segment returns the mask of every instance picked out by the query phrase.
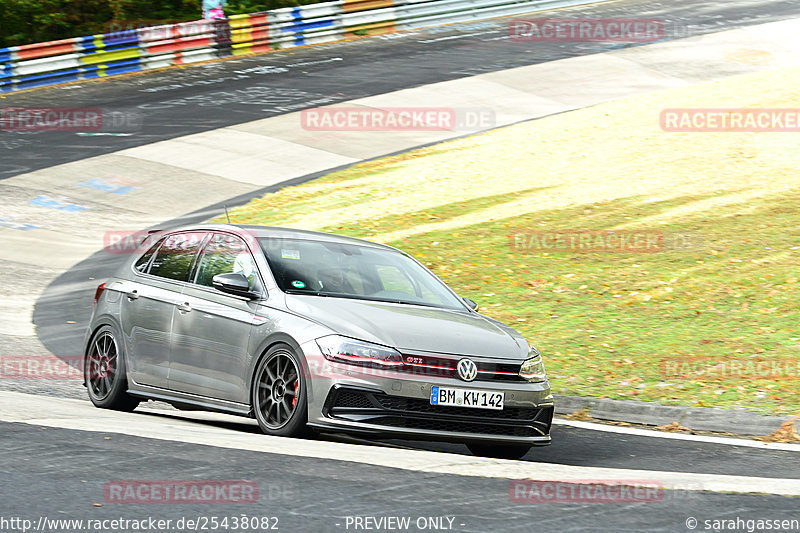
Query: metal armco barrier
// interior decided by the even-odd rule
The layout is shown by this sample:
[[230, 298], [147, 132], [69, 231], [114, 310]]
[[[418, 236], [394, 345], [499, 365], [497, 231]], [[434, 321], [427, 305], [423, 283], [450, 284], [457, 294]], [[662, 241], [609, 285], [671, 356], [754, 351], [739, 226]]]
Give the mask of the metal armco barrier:
[[144, 28], [0, 49], [0, 93], [36, 87], [210, 60], [228, 56], [264, 52], [270, 50], [335, 41], [362, 35], [372, 35], [452, 23], [478, 20], [598, 2], [593, 0], [339, 0], [245, 15], [234, 15], [226, 20], [205, 20]]

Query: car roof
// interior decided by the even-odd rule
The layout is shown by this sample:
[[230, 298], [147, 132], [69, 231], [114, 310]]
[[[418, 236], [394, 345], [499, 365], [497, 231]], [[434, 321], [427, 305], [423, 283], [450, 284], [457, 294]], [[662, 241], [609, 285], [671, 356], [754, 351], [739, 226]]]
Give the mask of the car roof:
[[271, 237], [275, 238], [298, 239], [357, 245], [399, 251], [395, 248], [390, 246], [350, 237], [328, 233], [292, 228], [268, 226], [237, 224], [205, 224], [165, 230], [164, 233], [172, 233], [178, 231], [207, 230], [228, 231], [232, 230], [236, 233], [242, 234], [246, 233], [259, 238]]

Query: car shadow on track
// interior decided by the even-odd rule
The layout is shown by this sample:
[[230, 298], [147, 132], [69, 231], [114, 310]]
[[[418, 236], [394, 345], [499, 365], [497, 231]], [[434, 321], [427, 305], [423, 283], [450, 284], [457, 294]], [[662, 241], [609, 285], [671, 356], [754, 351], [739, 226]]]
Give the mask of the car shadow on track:
[[[784, 478], [800, 478], [800, 467], [796, 466], [796, 451], [759, 450], [749, 447], [732, 446], [699, 441], [665, 440], [656, 433], [652, 436], [612, 434], [602, 431], [554, 425], [552, 429], [552, 446], [534, 447], [520, 460], [524, 461], [563, 465], [697, 473]], [[419, 451], [426, 451], [473, 456], [463, 443], [372, 438], [336, 433], [321, 433], [303, 438], [309, 440]], [[134, 412], [166, 420], [178, 420], [252, 434], [262, 434], [254, 419], [203, 411], [184, 411], [152, 408], [157, 403], [150, 403]]]

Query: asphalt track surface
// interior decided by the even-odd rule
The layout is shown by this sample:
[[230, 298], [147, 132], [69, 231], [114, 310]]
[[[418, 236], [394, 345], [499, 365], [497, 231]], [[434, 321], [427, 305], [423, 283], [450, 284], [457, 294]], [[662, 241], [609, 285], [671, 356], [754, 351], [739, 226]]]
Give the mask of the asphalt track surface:
[[[647, 531], [654, 532], [689, 531], [685, 523], [690, 516], [700, 521], [716, 519], [797, 519], [796, 499], [758, 495], [731, 495], [705, 492], [665, 491], [657, 501], [630, 503], [517, 503], [509, 497], [509, 480], [423, 473], [330, 460], [291, 457], [181, 443], [151, 440], [123, 435], [34, 427], [23, 424], [0, 423], [0, 463], [3, 468], [2, 517], [22, 517], [37, 523], [40, 517], [51, 519], [169, 519], [236, 516], [278, 517], [278, 531], [315, 532], [355, 531], [347, 525], [347, 517], [410, 517], [412, 526], [405, 531], [425, 531], [415, 524], [422, 517], [451, 517], [453, 532], [539, 532]], [[113, 504], [104, 500], [104, 484], [116, 480], [144, 479], [157, 472], [151, 479], [184, 480], [188, 479], [247, 480], [259, 484], [259, 502], [252, 504]]]
[[[661, 502], [628, 504], [520, 504], [509, 501], [507, 480], [426, 474], [337, 461], [291, 457], [113, 435], [0, 423], [0, 466], [4, 475], [0, 491], [2, 516], [49, 515], [62, 518], [102, 518], [144, 515], [175, 519], [181, 516], [248, 514], [279, 517], [282, 531], [345, 531], [343, 517], [356, 515], [453, 516], [458, 531], [686, 531], [686, 517], [709, 518], [798, 518], [797, 500], [776, 496], [714, 494], [701, 492], [667, 493]], [[70, 133], [0, 134], [0, 179], [122, 149], [312, 107], [323, 98], [335, 102], [504, 69], [605, 51], [616, 46], [598, 43], [520, 43], [507, 40], [507, 19], [420, 31], [391, 38], [369, 38], [95, 82], [10, 95], [0, 100], [1, 106], [101, 107], [136, 119], [117, 131], [130, 136], [83, 136]], [[610, 434], [556, 425], [553, 447], [533, 449], [525, 460], [564, 464], [800, 479], [796, 453]], [[799, 2], [657, 2], [625, 0], [569, 10], [569, 17], [655, 17], [673, 23], [676, 38], [784, 19], [800, 14]], [[102, 485], [106, 480], [149, 477], [156, 479], [252, 479], [259, 483], [263, 497], [253, 510], [209, 505], [91, 506], [102, 499]], [[73, 355], [81, 352], [80, 339], [92, 308], [88, 277], [102, 279], [118, 266], [119, 256], [99, 252], [57, 279], [37, 303], [34, 319], [41, 342], [56, 355]], [[201, 220], [224, 203], [235, 206], [267, 190], [231, 200], [220, 190], [220, 204], [163, 224], [163, 228]], [[460, 445], [391, 441], [385, 444], [456, 453], [469, 453]], [[241, 431], [257, 430], [243, 420]], [[74, 317], [76, 324], [64, 324], [63, 316]], [[85, 394], [76, 383], [75, 396]]]
[[[553, 441], [549, 447], [532, 448], [523, 460], [547, 463], [629, 469], [651, 470], [778, 478], [800, 478], [800, 465], [797, 460], [797, 452], [764, 450], [699, 442], [661, 439], [634, 435], [612, 434], [555, 424], [551, 432]], [[457, 444], [430, 442], [413, 442], [414, 449], [469, 454], [465, 447]], [[410, 446], [406, 441], [387, 441], [388, 444]]]

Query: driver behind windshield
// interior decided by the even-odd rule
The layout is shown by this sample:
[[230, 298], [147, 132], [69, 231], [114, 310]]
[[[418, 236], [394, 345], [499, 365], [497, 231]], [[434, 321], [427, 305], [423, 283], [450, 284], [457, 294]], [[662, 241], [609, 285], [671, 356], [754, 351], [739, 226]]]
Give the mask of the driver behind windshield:
[[355, 293], [354, 289], [348, 280], [344, 271], [338, 268], [327, 267], [318, 270], [317, 275], [318, 280], [321, 286], [320, 290], [333, 293], [353, 294]]

